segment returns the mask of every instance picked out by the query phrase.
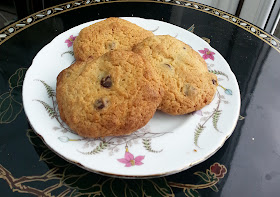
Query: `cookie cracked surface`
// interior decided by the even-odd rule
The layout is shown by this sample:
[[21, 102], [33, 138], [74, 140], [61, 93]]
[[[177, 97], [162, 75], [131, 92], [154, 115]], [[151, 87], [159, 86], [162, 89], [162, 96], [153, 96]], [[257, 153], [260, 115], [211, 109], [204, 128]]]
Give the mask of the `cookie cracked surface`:
[[95, 137], [116, 136], [129, 134], [146, 125], [153, 116], [162, 99], [163, 93], [159, 80], [153, 69], [148, 66], [146, 61], [139, 55], [131, 51], [116, 50], [107, 53], [95, 60], [82, 61], [78, 61], [60, 73], [57, 79], [56, 97], [61, 118], [69, 127], [80, 135], [86, 137]]
[[81, 30], [79, 34], [75, 40], [73, 48], [76, 60], [81, 60], [85, 61], [89, 58], [95, 59], [107, 52], [118, 49], [125, 50], [131, 50], [133, 46], [148, 37], [153, 36], [153, 33], [135, 24], [125, 20], [118, 18], [113, 17], [102, 21], [89, 26]]
[[158, 109], [166, 113], [174, 115], [179, 115], [189, 113], [200, 109], [207, 105], [213, 100], [216, 90], [218, 84], [216, 75], [208, 72], [207, 64], [201, 56], [188, 45], [182, 42], [177, 39], [167, 35], [163, 35], [159, 36], [155, 36], [147, 38], [133, 48], [133, 51], [145, 57], [151, 64], [151, 65], [156, 71], [159, 76], [165, 92], [163, 99]]

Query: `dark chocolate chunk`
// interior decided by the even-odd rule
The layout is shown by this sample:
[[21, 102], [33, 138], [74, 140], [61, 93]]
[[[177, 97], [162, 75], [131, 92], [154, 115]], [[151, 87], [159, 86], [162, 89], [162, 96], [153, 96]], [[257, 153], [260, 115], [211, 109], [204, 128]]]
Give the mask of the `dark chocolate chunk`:
[[217, 83], [217, 81], [213, 79], [212, 78], [212, 82], [215, 86]]
[[164, 63], [163, 66], [169, 68], [171, 70], [172, 70], [172, 66], [170, 64], [166, 63]]
[[106, 103], [104, 99], [100, 98], [101, 99], [97, 99], [94, 104], [94, 107], [99, 110], [103, 109], [106, 105]]
[[164, 64], [167, 66], [171, 69], [172, 68], [170, 64]]
[[110, 88], [112, 85], [112, 81], [110, 75], [109, 75], [107, 76], [106, 76], [102, 78], [100, 83], [101, 85], [102, 86], [106, 88]]

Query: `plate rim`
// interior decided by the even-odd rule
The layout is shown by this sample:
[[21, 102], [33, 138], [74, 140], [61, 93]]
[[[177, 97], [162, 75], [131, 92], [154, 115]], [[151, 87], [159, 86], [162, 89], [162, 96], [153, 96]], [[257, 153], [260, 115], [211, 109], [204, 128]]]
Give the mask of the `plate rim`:
[[[220, 150], [232, 134], [236, 127], [238, 120], [238, 116], [236, 116], [236, 120], [232, 121], [233, 125], [231, 129], [227, 129], [229, 134], [224, 137], [222, 141], [217, 148], [210, 153], [206, 155], [206, 156], [187, 165], [182, 168], [166, 172], [146, 175], [132, 175], [116, 174], [98, 170], [87, 167], [80, 163], [71, 159], [66, 157], [55, 150], [47, 143], [42, 135], [38, 132], [34, 128], [27, 114], [25, 105], [24, 92], [26, 85], [26, 77], [35, 60], [43, 49], [48, 48], [51, 43], [57, 39], [63, 34], [70, 31], [75, 28], [82, 25], [88, 24], [106, 19], [107, 18], [102, 18], [104, 19], [99, 19], [83, 23], [67, 30], [54, 37], [50, 42], [40, 49], [34, 57], [31, 64], [27, 70], [24, 79], [22, 87], [22, 92], [23, 108], [27, 119], [32, 129], [36, 134], [50, 150], [56, 154], [63, 159], [71, 163], [88, 171], [93, 172], [97, 174], [118, 178], [135, 179], [145, 179], [150, 178], [161, 177], [175, 174], [186, 170], [205, 161], [211, 157], [219, 150]], [[222, 59], [224, 59], [236, 83], [238, 91], [238, 114], [240, 114], [241, 106], [241, 98], [239, 85], [235, 75], [232, 71], [230, 66], [221, 54], [208, 43], [202, 39], [198, 36], [191, 32], [188, 32], [202, 41], [210, 48], [215, 50], [220, 55]], [[129, 17], [118, 17], [123, 19], [128, 18], [136, 18], [161, 22], [173, 25], [177, 27], [182, 28], [180, 26], [151, 18]]]

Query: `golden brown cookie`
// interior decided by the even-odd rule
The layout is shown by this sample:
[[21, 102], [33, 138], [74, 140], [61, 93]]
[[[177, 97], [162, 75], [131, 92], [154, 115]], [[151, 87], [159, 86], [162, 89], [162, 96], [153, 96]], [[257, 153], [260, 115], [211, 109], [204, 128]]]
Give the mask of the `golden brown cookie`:
[[207, 65], [203, 58], [188, 45], [170, 36], [165, 35], [161, 36], [154, 36], [146, 39], [134, 47], [133, 51], [140, 54], [148, 60], [155, 69], [161, 80], [165, 93], [161, 104], [158, 109], [169, 114], [176, 115], [189, 113], [200, 109], [211, 102], [215, 94], [217, 86], [217, 77], [213, 74], [208, 72]]
[[69, 127], [80, 135], [86, 137], [93, 137], [116, 136], [129, 134], [146, 125], [153, 116], [162, 99], [163, 90], [160, 85], [158, 78], [154, 71], [149, 67], [144, 59], [139, 55], [131, 51], [115, 50], [107, 53], [95, 60], [82, 61], [78, 61], [60, 73], [57, 79], [56, 97], [61, 118]]
[[76, 60], [81, 60], [85, 61], [88, 57], [95, 59], [107, 52], [117, 49], [126, 50], [131, 50], [134, 45], [140, 42], [144, 39], [148, 37], [153, 36], [152, 32], [144, 29], [131, 22], [118, 18], [109, 18], [107, 19], [89, 26], [81, 30], [79, 34], [75, 40], [73, 48]]

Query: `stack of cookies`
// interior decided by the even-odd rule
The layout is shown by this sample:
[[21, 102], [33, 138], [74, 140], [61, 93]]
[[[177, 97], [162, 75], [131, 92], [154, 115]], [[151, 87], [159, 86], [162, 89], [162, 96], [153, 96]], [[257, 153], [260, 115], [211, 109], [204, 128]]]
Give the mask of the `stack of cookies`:
[[203, 58], [188, 45], [170, 36], [154, 36], [153, 33], [125, 20], [117, 18], [109, 18], [83, 29], [75, 40], [74, 45], [74, 51], [76, 62], [60, 73], [57, 79], [56, 97], [61, 118], [69, 127], [80, 135], [86, 137], [98, 137], [127, 135], [146, 125], [153, 116], [157, 109], [172, 115], [183, 115], [201, 109], [212, 101], [217, 87], [217, 79], [215, 75], [208, 72], [207, 66]]

